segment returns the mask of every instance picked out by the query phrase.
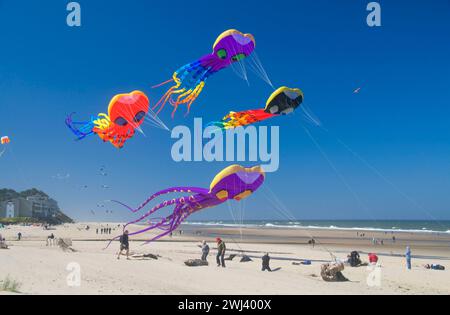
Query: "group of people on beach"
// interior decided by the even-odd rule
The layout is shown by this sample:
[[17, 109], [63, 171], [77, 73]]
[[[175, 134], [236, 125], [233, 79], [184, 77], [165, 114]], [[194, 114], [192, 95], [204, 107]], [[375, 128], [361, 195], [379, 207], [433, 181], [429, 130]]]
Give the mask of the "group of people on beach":
[[112, 228], [108, 227], [106, 228], [103, 227], [99, 229], [98, 227], [96, 230], [96, 231], [97, 236], [100, 232], [101, 235], [105, 234], [110, 235], [112, 234]]
[[[217, 250], [216, 261], [218, 267], [226, 268], [225, 260], [226, 248], [226, 244], [220, 237], [216, 238]], [[119, 261], [124, 251], [128, 261], [129, 259], [130, 248], [129, 239], [129, 232], [130, 231], [126, 230], [119, 239], [120, 247], [117, 258]], [[207, 242], [203, 240], [200, 246], [201, 250], [201, 261], [206, 262], [210, 252], [210, 247]], [[271, 272], [272, 270], [270, 267], [270, 257], [268, 252], [262, 258], [262, 271], [267, 271]]]
[[[220, 238], [216, 238], [217, 248], [217, 253], [216, 258], [217, 266], [225, 268], [226, 267], [225, 262], [226, 245], [224, 241]], [[202, 253], [201, 258], [202, 261], [206, 261], [210, 251], [210, 247], [209, 246], [205, 240], [202, 241], [201, 249]], [[262, 258], [262, 271], [266, 271], [266, 270], [270, 272], [272, 271], [270, 267], [270, 257], [268, 253], [266, 253]]]
[[[218, 267], [226, 268], [225, 260], [226, 246], [225, 242], [219, 237], [216, 238], [217, 250], [216, 261]], [[128, 261], [129, 259], [130, 247], [129, 238], [129, 232], [127, 229], [119, 239], [120, 247], [117, 258], [119, 260], [124, 251]], [[350, 266], [355, 267], [362, 264], [358, 251], [353, 251], [347, 258], [347, 262]], [[210, 252], [210, 247], [204, 239], [200, 245], [201, 251], [201, 261], [206, 262]], [[270, 256], [267, 252], [262, 258], [262, 271], [273, 271], [270, 267]], [[412, 270], [412, 252], [410, 247], [408, 246], [405, 253], [406, 265], [408, 270]], [[370, 265], [376, 265], [380, 258], [374, 253], [369, 253], [368, 257]], [[428, 269], [442, 270], [442, 266], [434, 265], [429, 265], [423, 266]], [[316, 240], [310, 240], [309, 244], [315, 244]]]
[[[217, 266], [225, 268], [226, 267], [225, 262], [226, 245], [224, 241], [220, 238], [216, 238], [217, 248], [217, 254], [216, 258]], [[206, 241], [204, 240], [203, 239], [201, 246], [201, 253], [202, 251], [201, 260], [203, 261], [207, 261], [207, 258], [210, 252], [210, 248]]]

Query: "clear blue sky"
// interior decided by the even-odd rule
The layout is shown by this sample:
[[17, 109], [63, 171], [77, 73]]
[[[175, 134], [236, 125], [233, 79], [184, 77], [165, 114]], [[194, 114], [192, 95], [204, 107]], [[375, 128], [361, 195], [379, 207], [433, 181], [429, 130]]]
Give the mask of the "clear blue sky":
[[[257, 52], [275, 85], [287, 85], [303, 89], [307, 104], [330, 132], [309, 125], [312, 134], [355, 193], [350, 191], [303, 130], [300, 113], [268, 122], [281, 126], [281, 163], [279, 172], [268, 175], [266, 185], [298, 219], [431, 219], [450, 219], [450, 106], [450, 3], [442, 0], [419, 3], [408, 1], [382, 1], [382, 28], [369, 28], [365, 22], [367, 1], [241, 1], [237, 6], [218, 1], [82, 1], [82, 28], [70, 28], [65, 24], [67, 0], [37, 1], [0, 0], [0, 134], [12, 137], [11, 150], [0, 159], [0, 186], [20, 190], [32, 187], [43, 189], [58, 200], [68, 215], [80, 220], [93, 220], [90, 212], [102, 200], [116, 198], [135, 206], [155, 191], [177, 185], [208, 186], [212, 178], [227, 163], [176, 163], [171, 160], [170, 149], [173, 142], [167, 132], [145, 126], [146, 138], [139, 134], [120, 151], [94, 137], [76, 143], [64, 124], [65, 115], [75, 110], [81, 118], [104, 111], [113, 94], [139, 89], [145, 91], [154, 103], [164, 91], [152, 90], [150, 86], [168, 79], [178, 67], [209, 52], [216, 37], [224, 30], [234, 28], [254, 34], [257, 41]], [[171, 121], [169, 110], [161, 116], [170, 127], [180, 124], [190, 125], [194, 117], [202, 117], [206, 121], [216, 120], [228, 111], [262, 107], [272, 89], [255, 75], [250, 74], [250, 87], [228, 68], [211, 78], [187, 120], [181, 114]], [[265, 190], [261, 190], [246, 201], [246, 219], [280, 218], [268, 203]], [[423, 211], [379, 177], [337, 141], [336, 136], [382, 173], [404, 193], [423, 205]], [[231, 217], [225, 206], [205, 211], [192, 219], [227, 219]], [[96, 220], [124, 220], [130, 218], [125, 211], [115, 207], [112, 217], [98, 212]], [[98, 170], [104, 164], [110, 175], [106, 178], [98, 177]], [[67, 181], [51, 179], [58, 173], [72, 175]], [[356, 87], [362, 87], [360, 94], [352, 94]], [[101, 189], [102, 184], [110, 185], [110, 190]], [[369, 209], [363, 210], [358, 198]]]

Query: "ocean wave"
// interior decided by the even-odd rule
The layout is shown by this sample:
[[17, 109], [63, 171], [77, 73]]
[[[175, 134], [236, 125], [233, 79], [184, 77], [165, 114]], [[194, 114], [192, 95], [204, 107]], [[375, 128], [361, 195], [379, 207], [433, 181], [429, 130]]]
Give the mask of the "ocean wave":
[[254, 223], [248, 223], [242, 224], [220, 221], [212, 221], [208, 222], [185, 222], [184, 225], [208, 226], [227, 227], [250, 228], [267, 228], [302, 229], [313, 229], [330, 230], [353, 231], [373, 232], [392, 233], [394, 232], [399, 233], [422, 233], [445, 234], [450, 234], [450, 230], [444, 231], [440, 231], [429, 229], [425, 227], [421, 228], [401, 228], [394, 226], [390, 228], [362, 227], [341, 227], [334, 225], [323, 226], [319, 225], [303, 225], [299, 222], [287, 222], [282, 224], [278, 222], [272, 223], [268, 222]]

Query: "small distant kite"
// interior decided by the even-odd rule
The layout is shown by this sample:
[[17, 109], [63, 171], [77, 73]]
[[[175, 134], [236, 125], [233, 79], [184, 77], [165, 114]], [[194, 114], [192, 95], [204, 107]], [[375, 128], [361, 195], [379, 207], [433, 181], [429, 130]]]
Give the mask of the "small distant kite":
[[68, 128], [77, 136], [77, 140], [81, 140], [92, 134], [96, 134], [105, 142], [109, 141], [117, 148], [122, 148], [127, 140], [133, 137], [136, 129], [139, 129], [149, 111], [149, 100], [143, 92], [135, 91], [128, 94], [121, 94], [114, 96], [109, 105], [108, 114], [101, 113], [95, 118], [91, 118], [91, 120], [86, 122], [75, 122], [72, 118], [74, 113], [68, 116], [65, 122]]
[[68, 174], [57, 174], [51, 177], [54, 179], [57, 180], [68, 180], [70, 178], [70, 174], [66, 173]]
[[7, 136], [3, 136], [5, 137], [1, 137], [0, 140], [1, 144], [4, 145], [9, 144], [10, 142], [10, 138]]
[[0, 141], [1, 145], [3, 148], [0, 152], [0, 158], [6, 151], [8, 143], [9, 145], [10, 143], [10, 138], [8, 136], [4, 136], [0, 138]]
[[[255, 48], [256, 43], [252, 34], [245, 34], [235, 29], [231, 29], [222, 33], [217, 39], [213, 46], [213, 53], [204, 56], [199, 59], [180, 68], [174, 72], [173, 78], [152, 88], [156, 88], [174, 81], [174, 85], [167, 91], [153, 108], [154, 111], [159, 107], [157, 114], [160, 113], [168, 102], [174, 107], [172, 117], [175, 115], [179, 105], [186, 104], [189, 113], [191, 105], [199, 96], [203, 89], [208, 78], [217, 72], [232, 65], [233, 63], [240, 62], [252, 54]], [[174, 95], [178, 98], [173, 99]]]
[[240, 201], [250, 196], [261, 187], [265, 179], [265, 174], [262, 167], [245, 168], [238, 165], [233, 165], [220, 172], [214, 179], [211, 184], [209, 189], [193, 187], [175, 187], [160, 191], [151, 196], [140, 206], [136, 210], [120, 202], [116, 201], [115, 202], [125, 207], [134, 213], [138, 212], [143, 209], [152, 201], [158, 197], [172, 193], [179, 194], [185, 194], [185, 196], [178, 198], [169, 199], [152, 208], [145, 214], [138, 219], [125, 225], [124, 229], [130, 225], [149, 221], [150, 217], [158, 211], [166, 207], [174, 206], [172, 214], [156, 223], [151, 224], [146, 228], [130, 234], [130, 236], [138, 235], [153, 230], [159, 230], [162, 232], [146, 243], [155, 241], [171, 233], [175, 230], [192, 214], [205, 209], [212, 208], [224, 203], [229, 200], [233, 200]]
[[100, 172], [99, 174], [100, 176], [104, 176], [104, 177], [108, 176], [108, 174], [106, 170], [106, 167], [105, 166], [101, 166], [99, 172]]
[[353, 94], [359, 94], [361, 90], [360, 86], [359, 88], [355, 89], [353, 92]]
[[238, 127], [245, 126], [272, 118], [278, 116], [290, 114], [296, 110], [302, 103], [304, 99], [303, 93], [300, 89], [296, 88], [281, 87], [274, 92], [269, 98], [266, 103], [266, 107], [263, 109], [250, 110], [239, 112], [231, 112], [220, 121], [211, 123], [210, 125], [216, 126], [222, 129], [230, 129]]

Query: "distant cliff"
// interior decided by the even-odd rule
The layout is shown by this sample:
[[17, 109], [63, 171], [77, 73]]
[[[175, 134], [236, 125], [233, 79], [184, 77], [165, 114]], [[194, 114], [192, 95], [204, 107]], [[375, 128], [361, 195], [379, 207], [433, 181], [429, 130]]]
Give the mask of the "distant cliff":
[[12, 199], [19, 198], [25, 198], [36, 195], [39, 195], [43, 197], [49, 198], [49, 196], [45, 193], [37, 189], [33, 188], [32, 189], [26, 190], [22, 192], [16, 192], [15, 190], [9, 189], [0, 189], [0, 202], [5, 201]]
[[[20, 192], [10, 189], [0, 189], [0, 203], [5, 201], [14, 200], [12, 199], [22, 198], [26, 199], [29, 197], [35, 197], [37, 196], [46, 198], [50, 198], [50, 196], [44, 192], [34, 188]], [[55, 215], [50, 218], [45, 218], [45, 223], [56, 224], [69, 223], [73, 223], [73, 220], [62, 212], [61, 210], [58, 210]], [[41, 221], [34, 218], [15, 218], [11, 220], [5, 219], [0, 219], [0, 223], [18, 223], [23, 221], [24, 223], [33, 222], [37, 222]]]

